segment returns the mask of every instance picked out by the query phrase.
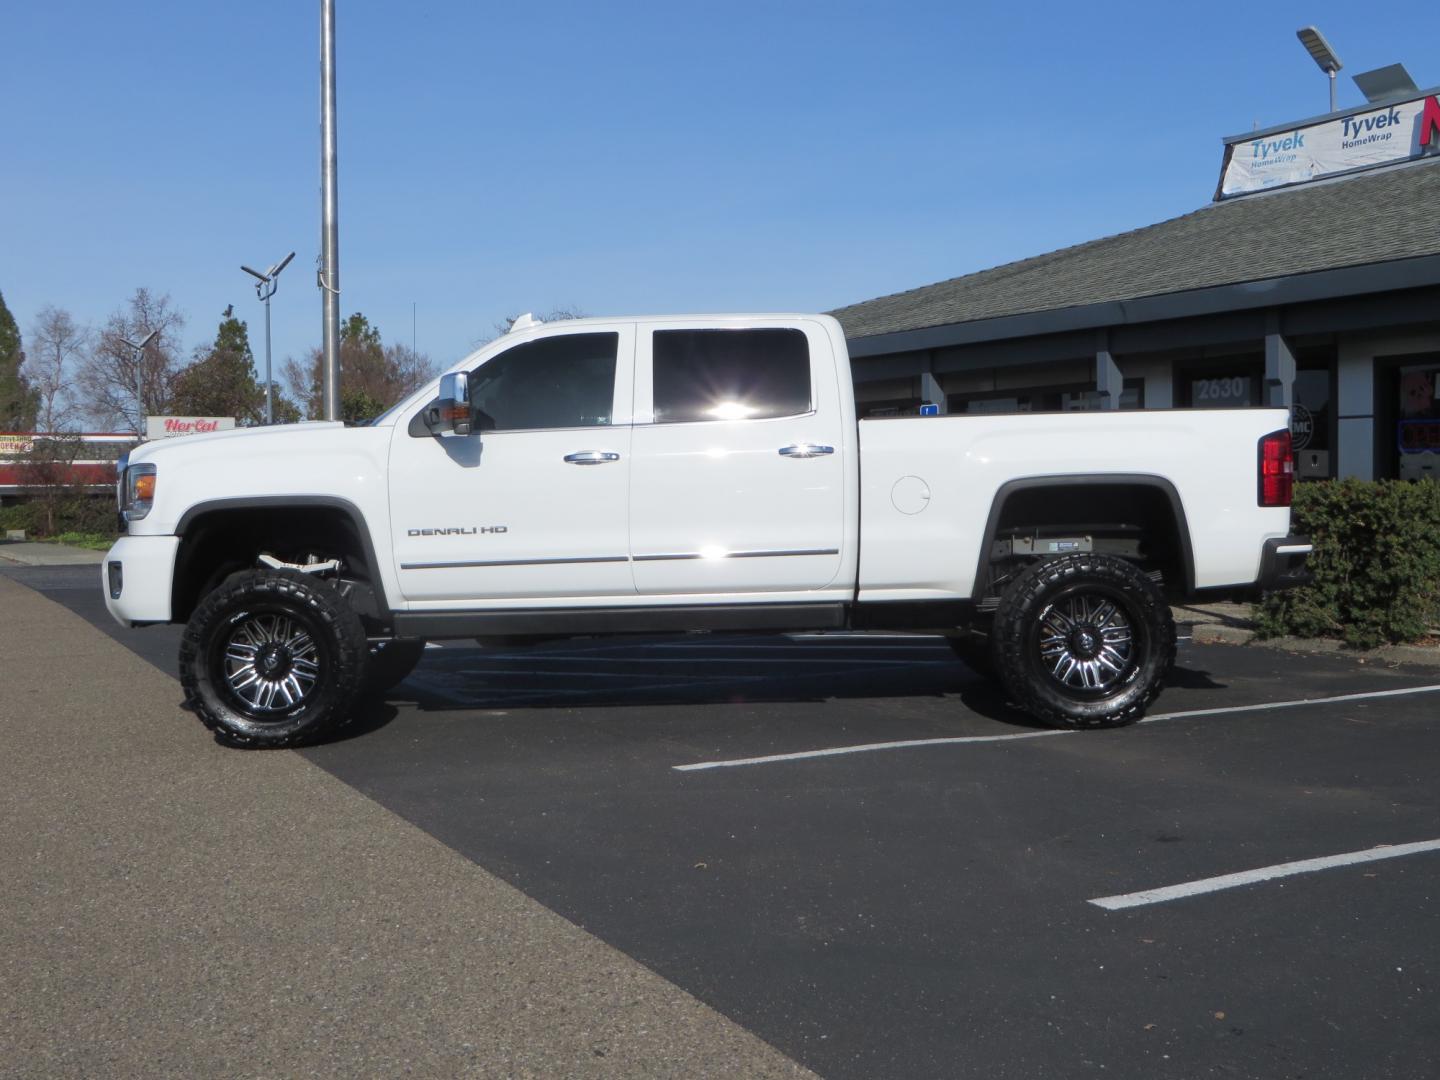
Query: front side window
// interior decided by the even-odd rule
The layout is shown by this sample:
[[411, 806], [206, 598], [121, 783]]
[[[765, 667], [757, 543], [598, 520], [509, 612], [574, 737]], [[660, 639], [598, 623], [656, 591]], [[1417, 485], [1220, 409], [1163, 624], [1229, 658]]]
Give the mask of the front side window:
[[618, 332], [561, 335], [517, 345], [479, 367], [470, 375], [470, 394], [479, 430], [527, 430], [598, 426], [611, 424], [618, 345]]
[[806, 335], [797, 328], [748, 329], [658, 330], [653, 335], [653, 412], [655, 423], [748, 419], [797, 415], [811, 410], [810, 362]]

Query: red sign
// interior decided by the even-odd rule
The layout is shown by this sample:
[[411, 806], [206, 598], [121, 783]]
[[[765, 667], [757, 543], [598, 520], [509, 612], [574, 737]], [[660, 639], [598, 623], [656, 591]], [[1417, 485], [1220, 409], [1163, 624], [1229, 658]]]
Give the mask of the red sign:
[[1418, 453], [1428, 451], [1440, 451], [1440, 420], [1422, 420], [1400, 421], [1398, 425], [1398, 447], [1402, 453]]
[[151, 416], [146, 418], [146, 436], [151, 439], [165, 438], [201, 434], [234, 429], [236, 425], [235, 418], [231, 417], [161, 416]]
[[185, 434], [211, 432], [218, 430], [218, 421], [201, 419], [191, 420], [182, 420], [174, 418], [164, 418], [164, 431], [168, 434]]
[[1430, 146], [1440, 132], [1440, 100], [1433, 96], [1425, 99], [1420, 120], [1419, 143], [1421, 147]]

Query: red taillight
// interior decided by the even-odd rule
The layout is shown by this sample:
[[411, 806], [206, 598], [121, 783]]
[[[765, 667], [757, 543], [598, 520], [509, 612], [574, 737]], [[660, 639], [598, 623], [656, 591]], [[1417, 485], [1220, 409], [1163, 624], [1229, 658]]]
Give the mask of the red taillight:
[[1294, 462], [1289, 429], [1285, 429], [1264, 436], [1259, 442], [1259, 479], [1258, 502], [1261, 507], [1289, 507], [1292, 502], [1294, 475]]

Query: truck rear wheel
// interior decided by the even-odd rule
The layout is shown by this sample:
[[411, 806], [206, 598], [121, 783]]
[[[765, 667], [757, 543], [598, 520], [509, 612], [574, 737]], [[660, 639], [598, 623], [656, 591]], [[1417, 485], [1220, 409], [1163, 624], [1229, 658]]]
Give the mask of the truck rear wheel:
[[994, 616], [991, 654], [999, 676], [1016, 703], [1040, 720], [1067, 728], [1101, 728], [1122, 726], [1137, 721], [1158, 694], [1176, 653], [1175, 629], [1168, 605], [1158, 585], [1132, 563], [1107, 555], [1077, 554], [1041, 561], [1024, 570], [1008, 587]]
[[350, 706], [362, 684], [367, 654], [366, 636], [358, 616], [332, 587], [315, 577], [290, 570], [252, 570], [231, 575], [199, 604], [185, 630], [180, 651], [180, 671], [187, 704], [220, 741], [236, 746], [284, 747], [315, 739], [348, 718]]

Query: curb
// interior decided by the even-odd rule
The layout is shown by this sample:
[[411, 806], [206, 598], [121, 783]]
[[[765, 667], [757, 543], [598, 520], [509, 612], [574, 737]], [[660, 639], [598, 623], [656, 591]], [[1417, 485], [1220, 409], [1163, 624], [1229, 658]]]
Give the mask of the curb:
[[1192, 641], [1197, 644], [1252, 645], [1284, 651], [1313, 655], [1334, 655], [1364, 663], [1407, 664], [1440, 668], [1440, 648], [1421, 645], [1389, 645], [1367, 650], [1352, 649], [1341, 642], [1327, 639], [1306, 639], [1290, 637], [1267, 639], [1257, 638], [1253, 630], [1237, 627], [1200, 624], [1192, 628]]

